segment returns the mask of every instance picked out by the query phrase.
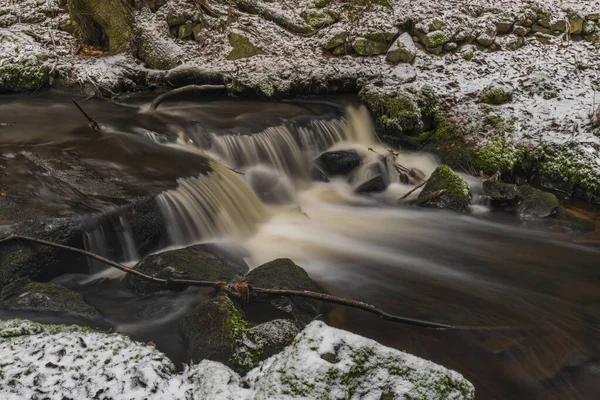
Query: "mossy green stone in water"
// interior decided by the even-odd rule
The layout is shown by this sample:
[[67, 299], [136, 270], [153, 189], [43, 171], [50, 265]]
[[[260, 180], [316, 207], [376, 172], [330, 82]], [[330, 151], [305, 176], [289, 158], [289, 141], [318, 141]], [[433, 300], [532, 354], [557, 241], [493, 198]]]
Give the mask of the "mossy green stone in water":
[[518, 188], [519, 197], [522, 199], [517, 206], [517, 211], [522, 218], [546, 218], [556, 213], [559, 206], [558, 200], [554, 194], [541, 191], [530, 186], [526, 185]]
[[460, 212], [466, 212], [470, 204], [472, 196], [470, 187], [466, 181], [454, 172], [451, 168], [446, 165], [441, 165], [433, 172], [424, 188], [419, 195], [419, 199], [423, 199], [428, 195], [440, 190], [446, 190], [446, 193], [440, 197], [431, 201], [438, 203], [438, 207], [452, 210]]
[[248, 58], [256, 55], [265, 54], [265, 52], [259, 48], [253, 45], [248, 38], [244, 36], [234, 32], [230, 32], [228, 36], [229, 43], [233, 48], [229, 54], [227, 58], [230, 60], [235, 60], [244, 58]]

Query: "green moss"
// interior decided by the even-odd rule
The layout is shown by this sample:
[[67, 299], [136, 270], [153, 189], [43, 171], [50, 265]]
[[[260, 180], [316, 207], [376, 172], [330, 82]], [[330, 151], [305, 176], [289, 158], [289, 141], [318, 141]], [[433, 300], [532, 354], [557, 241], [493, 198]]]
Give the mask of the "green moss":
[[596, 197], [600, 197], [600, 175], [597, 171], [598, 167], [595, 161], [593, 154], [588, 152], [577, 142], [572, 142], [559, 146], [545, 145], [523, 155], [523, 162], [526, 167], [533, 172], [538, 174], [543, 179], [549, 181], [566, 183], [572, 192], [578, 188]]
[[424, 36], [423, 41], [427, 48], [432, 48], [436, 47], [441, 46], [449, 41], [449, 39], [446, 34], [442, 31], [433, 31]]
[[228, 331], [232, 338], [232, 355], [228, 361], [229, 365], [239, 373], [244, 374], [257, 366], [259, 362], [263, 348], [249, 340], [249, 335], [251, 330], [232, 301], [229, 299], [225, 303], [228, 308], [228, 315], [224, 327], [226, 331]]
[[310, 27], [317, 29], [332, 25], [340, 19], [339, 15], [336, 13], [328, 10], [324, 11], [318, 10], [305, 10], [301, 12], [301, 16]]
[[503, 137], [494, 137], [489, 144], [480, 148], [474, 149], [476, 155], [475, 166], [478, 170], [482, 170], [486, 175], [492, 175], [499, 172], [504, 176], [512, 176], [515, 166], [519, 161], [521, 154], [515, 147], [513, 142]]
[[376, 127], [381, 134], [393, 136], [409, 136], [421, 133], [423, 127], [423, 123], [421, 119], [421, 111], [413, 95], [407, 92], [401, 92], [394, 95], [385, 94], [374, 91], [362, 90], [360, 96], [375, 117]]
[[424, 188], [419, 195], [419, 199], [423, 199], [430, 194], [440, 190], [446, 190], [445, 194], [435, 200], [439, 207], [461, 212], [466, 211], [471, 201], [471, 190], [467, 182], [453, 171], [448, 165], [441, 165], [433, 172]]
[[490, 85], [483, 90], [480, 96], [480, 102], [493, 105], [498, 105], [507, 103], [511, 101], [513, 96], [512, 91], [509, 89], [500, 85]]
[[0, 92], [3, 92], [35, 90], [47, 85], [49, 80], [48, 69], [46, 66], [35, 65], [31, 66], [14, 64], [10, 64], [0, 67]]

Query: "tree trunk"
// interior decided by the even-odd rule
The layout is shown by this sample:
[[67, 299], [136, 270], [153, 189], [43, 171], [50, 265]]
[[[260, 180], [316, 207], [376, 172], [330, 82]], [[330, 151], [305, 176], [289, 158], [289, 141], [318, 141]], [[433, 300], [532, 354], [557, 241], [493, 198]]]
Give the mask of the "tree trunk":
[[118, 52], [125, 51], [129, 45], [133, 29], [133, 19], [131, 6], [127, 0], [68, 0], [68, 8], [71, 18], [77, 25], [80, 40], [84, 43], [112, 52]]

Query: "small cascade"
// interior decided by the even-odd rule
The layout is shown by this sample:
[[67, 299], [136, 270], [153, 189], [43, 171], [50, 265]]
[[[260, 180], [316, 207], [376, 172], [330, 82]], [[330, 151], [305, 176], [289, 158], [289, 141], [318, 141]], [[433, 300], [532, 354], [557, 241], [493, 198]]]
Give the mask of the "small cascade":
[[[129, 224], [123, 215], [117, 214], [110, 216], [98, 226], [84, 233], [84, 245], [86, 250], [99, 255], [124, 263], [132, 262], [139, 260], [140, 256], [137, 250], [132, 230]], [[105, 264], [90, 259], [89, 264], [92, 270], [99, 271], [106, 268]]]
[[196, 178], [182, 178], [178, 180], [178, 188], [161, 193], [157, 198], [172, 244], [181, 245], [188, 244], [200, 239], [215, 238], [225, 236], [243, 236], [252, 232], [258, 223], [265, 221], [268, 217], [267, 210], [258, 198], [242, 179], [225, 167], [215, 162], [211, 162], [212, 171]]
[[375, 143], [374, 134], [370, 116], [365, 107], [356, 108], [348, 107], [346, 117], [339, 119], [315, 119], [305, 124], [294, 124], [270, 127], [261, 132], [248, 135], [235, 134], [221, 135], [213, 135], [211, 153], [217, 158], [233, 168], [245, 168], [261, 164], [271, 166], [294, 178], [308, 178], [312, 160], [315, 156], [339, 143], [346, 142], [353, 145], [371, 146]]

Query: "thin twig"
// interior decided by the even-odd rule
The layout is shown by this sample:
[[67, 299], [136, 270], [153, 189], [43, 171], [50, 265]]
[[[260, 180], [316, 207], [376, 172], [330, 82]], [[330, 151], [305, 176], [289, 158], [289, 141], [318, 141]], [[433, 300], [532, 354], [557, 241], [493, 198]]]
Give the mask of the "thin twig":
[[401, 201], [405, 199], [409, 196], [416, 190], [420, 188], [425, 185], [428, 181], [430, 179], [426, 179], [428, 180], [425, 180], [416, 186], [407, 193], [401, 197], [400, 197], [398, 201]]
[[431, 200], [438, 198], [445, 194], [447, 191], [446, 189], [442, 189], [431, 193], [421, 198], [419, 198], [412, 204], [418, 205], [422, 205], [430, 201]]
[[88, 115], [74, 99], [72, 99], [73, 102], [83, 115], [85, 116], [89, 123], [90, 128], [91, 128], [96, 132], [100, 133], [103, 129], [103, 127], [98, 124], [93, 118]]
[[223, 85], [190, 85], [175, 89], [168, 92], [163, 93], [154, 99], [149, 108], [155, 111], [162, 102], [170, 97], [183, 93], [195, 92], [218, 91], [222, 91], [227, 88]]

